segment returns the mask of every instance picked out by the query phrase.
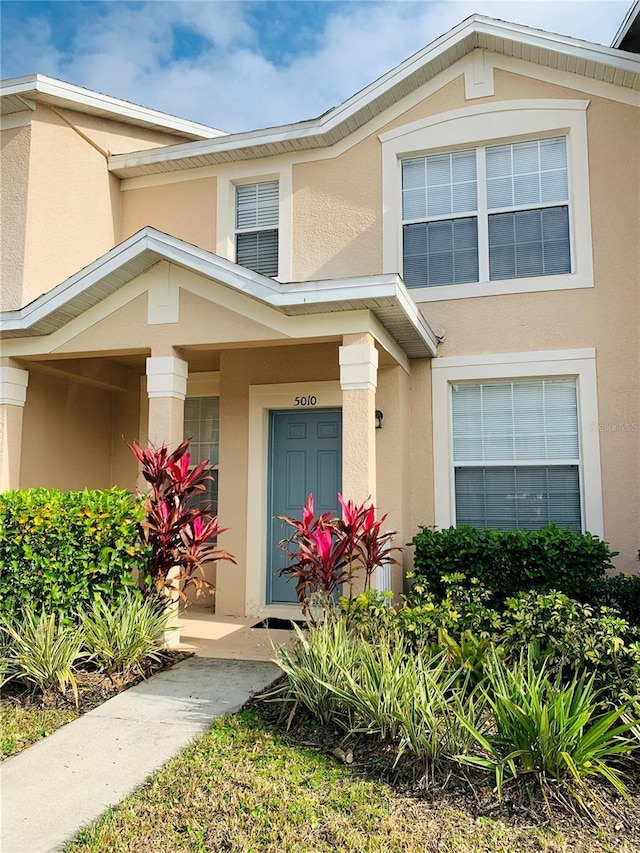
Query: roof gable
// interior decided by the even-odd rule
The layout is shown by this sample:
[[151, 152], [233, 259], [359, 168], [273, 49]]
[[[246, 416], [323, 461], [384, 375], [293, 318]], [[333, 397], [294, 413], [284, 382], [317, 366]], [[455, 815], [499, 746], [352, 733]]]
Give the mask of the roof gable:
[[0, 114], [7, 116], [34, 108], [36, 103], [42, 103], [128, 124], [173, 134], [191, 140], [208, 139], [225, 135], [223, 131], [100, 93], [40, 74], [0, 80]]
[[4, 340], [48, 335], [57, 331], [162, 261], [168, 261], [205, 278], [215, 281], [236, 293], [289, 317], [304, 315], [331, 314], [363, 310], [370, 311], [409, 357], [426, 357], [435, 355], [437, 340], [397, 275], [379, 275], [351, 279], [282, 284], [190, 244], [147, 226], [65, 281], [22, 308], [0, 313], [0, 334]]
[[640, 58], [615, 49], [477, 15], [473, 15], [338, 106], [316, 119], [252, 132], [232, 134], [216, 139], [112, 156], [109, 161], [111, 170], [119, 177], [124, 178], [185, 169], [237, 160], [245, 160], [334, 145], [357, 130], [386, 109], [422, 86], [477, 48], [607, 83], [630, 91], [640, 91]]

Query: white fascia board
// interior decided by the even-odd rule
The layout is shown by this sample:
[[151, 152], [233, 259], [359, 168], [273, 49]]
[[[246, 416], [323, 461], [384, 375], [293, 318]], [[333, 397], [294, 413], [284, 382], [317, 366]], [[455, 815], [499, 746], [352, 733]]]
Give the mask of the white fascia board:
[[353, 299], [394, 297], [396, 292], [396, 287], [399, 277], [393, 273], [371, 276], [365, 276], [342, 279], [317, 280], [308, 282], [282, 283], [279, 287], [279, 304], [292, 306], [319, 301], [327, 301], [327, 295], [333, 301], [339, 301]]
[[139, 256], [146, 246], [142, 245], [146, 236], [142, 231], [134, 235], [48, 292], [43, 294], [25, 306], [17, 310], [0, 312], [0, 332], [26, 328], [33, 326], [89, 289], [93, 285], [113, 272], [125, 266], [127, 262]]
[[[210, 279], [216, 280], [238, 292], [284, 314], [287, 308], [304, 304], [316, 307], [321, 314], [324, 307], [332, 303], [353, 301], [370, 302], [373, 311], [375, 300], [391, 300], [398, 305], [429, 351], [435, 356], [437, 342], [399, 277], [395, 274], [282, 285], [275, 281], [147, 226], [52, 290], [20, 309], [0, 313], [0, 332], [18, 331], [32, 328], [113, 273], [126, 268], [127, 264], [143, 256], [146, 252], [150, 253], [149, 266], [153, 266], [158, 260], [167, 260]], [[140, 274], [139, 268], [132, 277]]]
[[328, 302], [359, 301], [392, 300], [396, 302], [432, 355], [436, 356], [437, 340], [422, 317], [417, 306], [410, 296], [400, 277], [395, 274], [383, 274], [379, 276], [359, 277], [354, 279], [332, 280], [325, 280], [303, 283], [288, 284], [281, 286], [282, 292], [276, 307], [286, 308], [301, 305], [318, 305], [319, 312]]
[[157, 149], [114, 155], [109, 159], [109, 169], [116, 170], [137, 167], [219, 152], [231, 152], [255, 146], [264, 146], [281, 142], [299, 142], [329, 133], [353, 116], [356, 112], [414, 73], [419, 68], [434, 61], [468, 37], [482, 35], [511, 40], [529, 46], [561, 53], [591, 62], [602, 63], [617, 69], [640, 74], [640, 57], [608, 47], [478, 15], [473, 15], [338, 106], [316, 119], [240, 134], [229, 134], [220, 139], [178, 144]]
[[125, 267], [127, 263], [139, 257], [146, 251], [154, 252], [158, 257], [183, 266], [211, 278], [218, 278], [246, 295], [267, 303], [277, 292], [277, 283], [218, 257], [212, 262], [211, 254], [149, 227], [145, 227], [56, 287], [17, 311], [0, 312], [0, 331], [12, 331], [32, 327], [112, 273]]
[[72, 109], [76, 104], [97, 112], [109, 112], [116, 119], [120, 117], [137, 124], [175, 131], [206, 139], [210, 139], [226, 135], [224, 131], [122, 100], [40, 74], [0, 80], [0, 97], [11, 95], [25, 96], [37, 99], [38, 94], [44, 95], [63, 106]]
[[206, 277], [216, 279], [242, 293], [270, 305], [276, 301], [279, 290], [279, 283], [260, 274], [192, 245], [158, 231], [150, 227], [143, 229], [146, 233], [148, 248], [162, 255], [164, 259], [186, 267], [192, 271]]
[[611, 48], [619, 48], [619, 46], [624, 39], [635, 20], [640, 14], [640, 0], [636, 0], [636, 2], [631, 5], [626, 15], [612, 41]]

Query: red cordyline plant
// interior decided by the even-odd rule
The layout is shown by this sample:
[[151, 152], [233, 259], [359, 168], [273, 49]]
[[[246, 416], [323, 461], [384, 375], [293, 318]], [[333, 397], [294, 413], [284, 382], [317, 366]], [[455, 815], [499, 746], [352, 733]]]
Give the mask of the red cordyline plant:
[[209, 461], [203, 461], [192, 467], [188, 439], [171, 452], [165, 445], [143, 448], [134, 440], [130, 448], [140, 464], [142, 474], [149, 486], [149, 492], [142, 495], [146, 518], [139, 525], [140, 539], [150, 547], [147, 584], [150, 590], [160, 596], [176, 593], [186, 602], [186, 589], [193, 586], [197, 598], [205, 588], [212, 592], [213, 586], [202, 577], [204, 564], [224, 560], [235, 561], [231, 555], [217, 548], [216, 539], [225, 530], [219, 527], [218, 518], [197, 505], [197, 498], [206, 491], [206, 482], [213, 479]]
[[380, 532], [387, 514], [376, 520], [374, 507], [367, 502], [357, 505], [351, 501], [345, 501], [340, 493], [338, 498], [342, 511], [341, 517], [332, 517], [329, 511], [315, 518], [313, 496], [310, 492], [302, 511], [302, 520], [284, 516], [277, 517], [294, 528], [293, 533], [278, 543], [291, 562], [278, 573], [297, 579], [296, 593], [306, 613], [308, 599], [312, 593], [319, 592], [328, 600], [344, 584], [351, 584], [357, 574], [364, 572], [364, 589], [369, 589], [374, 571], [385, 563], [398, 564], [391, 552], [401, 550], [390, 545], [394, 532]]

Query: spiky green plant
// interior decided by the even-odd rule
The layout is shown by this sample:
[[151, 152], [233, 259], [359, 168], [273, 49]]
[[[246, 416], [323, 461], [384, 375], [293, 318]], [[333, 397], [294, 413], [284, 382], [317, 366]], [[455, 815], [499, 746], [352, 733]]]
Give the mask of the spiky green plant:
[[20, 619], [5, 618], [2, 623], [2, 629], [9, 637], [11, 641], [10, 660], [18, 679], [26, 683], [35, 684], [41, 691], [56, 690], [65, 693], [68, 687], [72, 689], [76, 705], [78, 701], [78, 693], [74, 670], [76, 664], [89, 654], [83, 650], [84, 636], [82, 628], [76, 625], [65, 623], [63, 617], [54, 613], [47, 614], [43, 611], [37, 615], [26, 609]]
[[0, 688], [10, 681], [15, 675], [15, 668], [13, 660], [13, 648], [10, 636], [5, 630], [2, 630], [2, 624], [0, 621]]
[[287, 676], [286, 682], [268, 696], [293, 703], [293, 712], [298, 705], [304, 707], [324, 725], [344, 718], [345, 710], [340, 699], [333, 689], [341, 680], [344, 671], [351, 671], [358, 663], [358, 649], [349, 632], [345, 620], [328, 614], [327, 619], [321, 624], [310, 623], [304, 630], [295, 625], [296, 641], [292, 647], [280, 646], [276, 653], [276, 662]]
[[535, 778], [545, 796], [553, 786], [567, 792], [587, 812], [585, 797], [598, 803], [590, 780], [597, 778], [607, 781], [623, 797], [629, 797], [622, 773], [617, 764], [620, 758], [638, 748], [639, 743], [627, 735], [639, 721], [623, 720], [629, 709], [623, 706], [606, 712], [602, 711], [593, 677], [574, 678], [569, 684], [563, 684], [558, 676], [553, 681], [548, 677], [544, 666], [535, 665], [532, 654], [523, 655], [518, 664], [507, 665], [495, 654], [490, 657], [483, 691], [491, 711], [494, 730], [490, 735], [481, 731], [462, 716], [460, 720], [474, 737], [482, 751], [481, 755], [459, 757], [462, 762], [475, 764], [491, 770], [495, 775], [497, 791], [501, 795], [505, 780], [520, 778]]
[[84, 631], [86, 648], [96, 665], [110, 673], [118, 671], [128, 674], [132, 672], [143, 673], [145, 661], [157, 661], [162, 657], [158, 638], [166, 628], [171, 614], [167, 609], [161, 610], [151, 601], [142, 599], [139, 594], [127, 592], [115, 605], [108, 603], [101, 598], [96, 598], [91, 607], [79, 611], [80, 622]]

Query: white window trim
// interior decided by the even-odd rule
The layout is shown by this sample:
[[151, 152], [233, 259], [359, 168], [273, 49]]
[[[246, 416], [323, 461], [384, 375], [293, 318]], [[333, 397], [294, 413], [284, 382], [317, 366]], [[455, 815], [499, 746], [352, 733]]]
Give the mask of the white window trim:
[[278, 260], [278, 281], [287, 282], [292, 280], [292, 213], [293, 175], [292, 164], [283, 164], [274, 172], [265, 171], [266, 163], [255, 163], [243, 164], [239, 163], [232, 173], [217, 175], [217, 200], [216, 253], [225, 259], [235, 262], [236, 212], [236, 193], [235, 189], [237, 185], [277, 180], [279, 184]]
[[442, 529], [455, 525], [455, 503], [451, 384], [465, 381], [495, 381], [536, 378], [575, 378], [577, 382], [578, 416], [580, 451], [580, 477], [582, 528], [599, 537], [604, 537], [602, 490], [598, 422], [596, 360], [595, 349], [570, 350], [511, 353], [436, 358], [432, 363], [433, 442], [435, 509], [435, 526]]
[[[383, 273], [403, 273], [401, 160], [406, 157], [428, 155], [461, 149], [564, 135], [567, 139], [569, 194], [569, 218], [572, 272], [567, 274], [418, 288], [409, 290], [415, 302], [423, 302], [517, 293], [546, 291], [593, 287], [593, 270], [586, 112], [589, 102], [584, 100], [539, 100], [502, 101], [494, 104], [476, 105], [440, 114], [379, 135], [382, 144], [383, 196]], [[479, 238], [479, 252], [488, 250]], [[479, 173], [478, 182], [484, 178]]]

